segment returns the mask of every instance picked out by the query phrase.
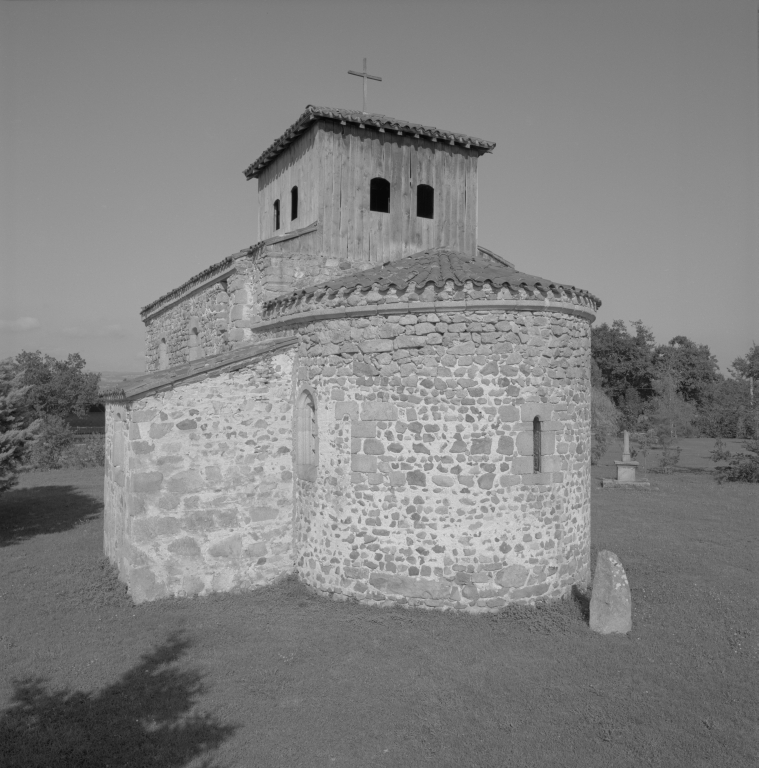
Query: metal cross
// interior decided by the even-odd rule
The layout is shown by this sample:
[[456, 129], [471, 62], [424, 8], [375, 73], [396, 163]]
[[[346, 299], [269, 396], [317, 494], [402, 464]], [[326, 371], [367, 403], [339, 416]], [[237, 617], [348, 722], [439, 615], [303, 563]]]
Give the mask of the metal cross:
[[363, 107], [362, 112], [366, 115], [367, 93], [367, 79], [373, 79], [371, 80], [382, 81], [381, 77], [374, 76], [367, 74], [367, 59], [363, 58], [363, 72], [358, 72], [350, 70], [347, 72], [352, 75], [358, 76], [363, 78]]

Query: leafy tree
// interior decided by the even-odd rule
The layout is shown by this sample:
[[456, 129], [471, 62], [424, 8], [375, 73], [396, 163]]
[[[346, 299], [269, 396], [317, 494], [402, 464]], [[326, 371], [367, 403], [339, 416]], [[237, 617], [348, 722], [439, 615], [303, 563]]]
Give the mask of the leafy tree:
[[738, 376], [747, 379], [752, 378], [756, 381], [759, 377], [759, 345], [753, 343], [751, 348], [746, 355], [735, 359], [732, 364], [732, 368]]
[[755, 433], [752, 428], [753, 420], [750, 406], [749, 383], [741, 379], [721, 377], [714, 388], [712, 400], [707, 407], [700, 410], [698, 420], [700, 432], [707, 437], [722, 438], [748, 437]]
[[661, 442], [666, 446], [676, 442], [681, 437], [689, 436], [693, 430], [697, 415], [695, 404], [686, 401], [678, 391], [678, 381], [672, 373], [666, 372], [653, 382], [656, 393], [656, 397], [652, 400], [649, 412], [649, 420]]
[[13, 365], [8, 361], [2, 361], [0, 365], [0, 494], [14, 486], [29, 444], [33, 438], [37, 427], [37, 421], [24, 427], [22, 414], [27, 388], [20, 387]]
[[732, 364], [730, 371], [736, 378], [741, 378], [748, 382], [749, 386], [749, 406], [752, 410], [756, 406], [754, 388], [756, 383], [759, 378], [759, 346], [754, 342], [751, 348], [745, 356], [735, 359]]
[[716, 357], [712, 355], [707, 345], [697, 344], [683, 335], [674, 337], [667, 345], [659, 345], [655, 351], [655, 365], [658, 372], [671, 375], [676, 382], [677, 391], [687, 402], [693, 402], [700, 408], [707, 407], [712, 401], [716, 384], [720, 380], [719, 367]]
[[84, 372], [86, 361], [77, 353], [71, 354], [63, 361], [38, 351], [34, 352], [23, 351], [13, 361], [20, 384], [27, 388], [24, 398], [27, 423], [45, 415], [65, 417], [83, 414], [89, 405], [97, 402], [100, 374]]
[[628, 390], [636, 391], [638, 401], [645, 401], [653, 397], [653, 381], [655, 377], [654, 362], [655, 341], [652, 332], [639, 320], [632, 323], [635, 333], [631, 336], [623, 320], [614, 320], [611, 326], [605, 323], [592, 329], [592, 357], [600, 373], [600, 384], [618, 407], [627, 399], [634, 400], [633, 396], [628, 397]]

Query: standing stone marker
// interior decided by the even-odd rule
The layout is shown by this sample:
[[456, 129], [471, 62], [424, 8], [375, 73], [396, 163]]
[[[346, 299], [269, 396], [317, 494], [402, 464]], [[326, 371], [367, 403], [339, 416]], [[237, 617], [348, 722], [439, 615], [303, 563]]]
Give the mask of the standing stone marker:
[[629, 632], [632, 628], [631, 611], [631, 598], [628, 580], [622, 565], [617, 556], [611, 551], [605, 550], [598, 553], [590, 605], [590, 628], [594, 631], [604, 634]]

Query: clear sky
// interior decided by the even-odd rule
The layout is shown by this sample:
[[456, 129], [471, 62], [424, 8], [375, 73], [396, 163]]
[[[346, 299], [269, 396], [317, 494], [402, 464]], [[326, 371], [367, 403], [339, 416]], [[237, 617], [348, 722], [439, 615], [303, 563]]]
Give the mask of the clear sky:
[[293, 122], [308, 103], [361, 109], [361, 80], [346, 74], [368, 58], [369, 72], [384, 78], [369, 87], [369, 110], [496, 141], [496, 152], [479, 160], [479, 241], [525, 271], [588, 289], [604, 300], [597, 322], [642, 319], [662, 344], [680, 333], [711, 348], [724, 368], [759, 338], [759, 68], [756, 0], [405, 0], [317, 0], [53, 2], [0, 2], [0, 358], [35, 348], [59, 356], [79, 351], [93, 370], [143, 371], [141, 307], [211, 264], [257, 241], [257, 182], [246, 182], [241, 171]]

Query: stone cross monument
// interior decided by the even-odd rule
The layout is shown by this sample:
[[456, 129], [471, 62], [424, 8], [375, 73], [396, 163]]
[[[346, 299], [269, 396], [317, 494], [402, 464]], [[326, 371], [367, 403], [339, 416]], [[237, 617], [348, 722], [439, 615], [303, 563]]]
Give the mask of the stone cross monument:
[[629, 440], [629, 432], [625, 430], [623, 433], [623, 447], [622, 460], [614, 462], [617, 469], [617, 479], [612, 479], [606, 478], [602, 479], [602, 487], [627, 487], [650, 488], [650, 482], [636, 480], [636, 469], [639, 465], [638, 461], [633, 461], [631, 456]]

